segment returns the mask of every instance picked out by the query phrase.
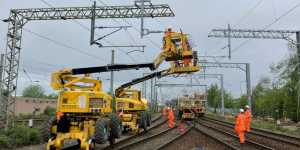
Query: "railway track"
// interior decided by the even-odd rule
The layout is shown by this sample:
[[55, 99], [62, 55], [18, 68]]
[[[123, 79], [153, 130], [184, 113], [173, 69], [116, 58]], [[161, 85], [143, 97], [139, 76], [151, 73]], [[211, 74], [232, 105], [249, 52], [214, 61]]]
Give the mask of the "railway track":
[[[175, 126], [167, 129], [152, 135], [144, 138], [140, 138], [135, 141], [132, 142], [121, 147], [116, 148], [115, 150], [134, 150], [147, 149], [152, 150], [164, 144], [166, 140], [164, 139], [169, 139], [181, 133], [177, 130], [177, 126], [179, 123]], [[179, 121], [178, 117], [175, 121]], [[186, 123], [185, 124], [190, 126], [190, 124]], [[166, 127], [168, 127], [168, 124], [166, 124]]]
[[254, 150], [276, 150], [272, 148], [267, 146], [253, 141], [248, 139], [245, 139], [245, 143], [244, 147], [237, 147], [240, 140], [239, 141], [239, 137], [237, 134], [233, 134], [222, 130], [218, 128], [205, 124], [201, 121], [199, 119], [195, 119], [195, 126], [204, 130], [209, 134], [212, 135], [225, 143], [232, 146], [233, 147], [241, 149]]
[[[172, 139], [168, 141], [164, 144], [156, 148], [155, 150], [174, 149], [192, 149], [196, 147], [202, 148], [202, 147], [210, 149], [226, 149], [231, 150], [229, 149], [238, 150], [238, 148], [236, 148], [215, 137], [199, 128], [193, 125], [194, 122], [193, 122], [189, 125], [191, 125], [184, 133], [179, 135]], [[209, 142], [209, 146], [205, 146], [205, 147], [202, 145], [208, 144]]]
[[[251, 134], [248, 138], [246, 133], [246, 138], [268, 146], [277, 149], [295, 149], [295, 150], [300, 148], [300, 138], [295, 137], [277, 133], [273, 132], [271, 132], [255, 128], [251, 128], [250, 126]], [[205, 117], [201, 118], [205, 121], [214, 123], [215, 124], [219, 125], [220, 128], [228, 128], [225, 130], [231, 130], [231, 132], [235, 132], [233, 131], [235, 124], [219, 120]]]
[[[114, 149], [114, 147], [118, 146], [119, 143], [125, 140], [129, 140], [135, 138], [135, 137], [143, 134], [147, 132], [143, 131], [138, 134], [135, 134], [126, 138], [125, 139], [118, 142], [113, 145], [106, 146], [106, 147], [100, 149]], [[60, 150], [71, 150], [80, 149], [80, 145], [79, 144], [75, 144], [75, 145], [68, 146]], [[148, 130], [152, 130], [154, 129], [162, 124], [168, 120], [166, 119], [164, 120], [161, 122], [160, 122], [154, 126], [149, 126], [151, 127], [147, 130], [150, 131]], [[163, 119], [163, 115], [161, 114], [160, 116], [155, 119], [152, 120], [152, 124], [153, 123], [161, 119]], [[96, 147], [95, 149], [98, 149], [97, 146], [99, 146], [99, 144], [96, 144]]]

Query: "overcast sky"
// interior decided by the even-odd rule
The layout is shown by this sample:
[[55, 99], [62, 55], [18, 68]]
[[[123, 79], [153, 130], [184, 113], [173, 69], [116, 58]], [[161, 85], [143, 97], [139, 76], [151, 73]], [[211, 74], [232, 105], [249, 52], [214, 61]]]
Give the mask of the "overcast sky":
[[[161, 46], [162, 33], [147, 35], [155, 44], [146, 38], [141, 39], [139, 33], [133, 28], [128, 28], [129, 35], [123, 30], [117, 32], [104, 39], [115, 45], [135, 45], [134, 41], [139, 45], [146, 45], [145, 53], [135, 52], [128, 54], [125, 53], [138, 48], [98, 48], [96, 45], [90, 46], [90, 33], [88, 30], [71, 20], [55, 20], [48, 21], [30, 21], [23, 27], [22, 44], [17, 95], [21, 95], [23, 89], [30, 84], [30, 80], [37, 81], [46, 88], [46, 94], [59, 92], [53, 90], [50, 86], [50, 77], [52, 72], [56, 72], [63, 68], [66, 69], [97, 66], [103, 66], [109, 64], [111, 60], [111, 50], [115, 50], [115, 63], [124, 63], [147, 62], [151, 61], [157, 57], [161, 51], [156, 45]], [[211, 55], [228, 44], [226, 38], [217, 44], [220, 38], [209, 38], [208, 35], [213, 28], [227, 28], [229, 23], [237, 29], [263, 29], [294, 7], [299, 4], [299, 0], [264, 0], [259, 4], [260, 0], [243, 1], [237, 0], [228, 0], [224, 1], [216, 0], [187, 0], [183, 1], [165, 0], [152, 0], [152, 4], [169, 4], [172, 10], [175, 14], [175, 17], [153, 19], [149, 18], [145, 19], [144, 28], [151, 30], [164, 30], [168, 26], [172, 26], [173, 30], [178, 33], [181, 29], [184, 33], [193, 35], [198, 46], [194, 48], [201, 55]], [[250, 63], [251, 86], [255, 86], [262, 75], [269, 75], [269, 65], [274, 62], [275, 63], [282, 59], [287, 52], [286, 44], [288, 42], [284, 40], [260, 39], [252, 39], [234, 52], [232, 54], [232, 59], [225, 58], [220, 62], [245, 63]], [[245, 80], [245, 72], [239, 69], [211, 68], [205, 73], [210, 74], [224, 74], [224, 87], [231, 91], [235, 98], [241, 97], [240, 82]], [[49, 8], [49, 6], [40, 0], [0, 0], [0, 19], [6, 19], [9, 15], [10, 9], [37, 8]], [[300, 7], [298, 7], [266, 29], [269, 30], [299, 30], [300, 24], [299, 16], [300, 14]], [[145, 69], [115, 72], [114, 81], [114, 89], [119, 86], [135, 78], [141, 77], [145, 72], [150, 73], [150, 69]], [[89, 0], [43, 0], [55, 7], [90, 7], [93, 3]], [[7, 23], [0, 22], [0, 53], [5, 53], [6, 45]], [[110, 73], [104, 73], [98, 74], [92, 74], [93, 78], [100, 77], [103, 81], [103, 92], [108, 92], [110, 85]], [[108, 6], [134, 5], [134, 0], [102, 0]], [[167, 84], [183, 84], [190, 83], [190, 79], [182, 78], [162, 78], [157, 81], [168, 81]], [[95, 26], [118, 26], [118, 24], [112, 19], [98, 19]], [[236, 48], [249, 39], [231, 39], [232, 50]], [[220, 85], [220, 81], [216, 79], [198, 79], [203, 84], [208, 85], [216, 83]], [[124, 19], [140, 30], [140, 19], [133, 18], [131, 19]], [[115, 30], [109, 29], [99, 30], [95, 30], [98, 35], [105, 35]], [[185, 88], [191, 94], [198, 90], [201, 94], [204, 90], [199, 87]], [[73, 48], [71, 49], [50, 41], [32, 33], [35, 33]], [[75, 20], [86, 27], [90, 28], [90, 20]], [[181, 92], [182, 88], [172, 88], [173, 95], [178, 96]], [[157, 70], [162, 70], [169, 67], [169, 62], [164, 62]], [[228, 55], [228, 49], [227, 48], [213, 55]], [[114, 19], [124, 26], [130, 25], [121, 19]], [[242, 82], [242, 92], [246, 94], [246, 83]], [[132, 87], [132, 89], [141, 89], [142, 83]], [[106, 46], [112, 46], [108, 43], [102, 40], [99, 42]], [[167, 94], [171, 88], [163, 88], [162, 91]], [[150, 92], [150, 83], [148, 80], [147, 85], [147, 93]], [[91, 54], [92, 56], [76, 51], [77, 50]], [[244, 18], [251, 9], [254, 10], [245, 18]], [[210, 58], [204, 58], [209, 62], [214, 60]], [[26, 71], [30, 79], [24, 74], [23, 69]], [[103, 6], [98, 0], [96, 5]], [[295, 40], [295, 34], [290, 37]], [[259, 3], [255, 9], [252, 8]]]

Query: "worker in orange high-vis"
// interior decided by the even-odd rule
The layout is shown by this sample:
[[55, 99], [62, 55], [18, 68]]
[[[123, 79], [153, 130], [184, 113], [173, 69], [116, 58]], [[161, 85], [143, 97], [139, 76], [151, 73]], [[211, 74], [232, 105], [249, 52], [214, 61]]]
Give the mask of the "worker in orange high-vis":
[[245, 137], [244, 136], [245, 126], [245, 122], [246, 118], [244, 114], [244, 110], [242, 109], [240, 109], [239, 112], [240, 112], [237, 118], [236, 124], [235, 127], [235, 131], [237, 131], [239, 135], [240, 141], [239, 145], [237, 146], [242, 147], [244, 146]]
[[174, 33], [172, 30], [171, 26], [168, 27], [168, 33], [167, 31], [166, 37], [170, 36], [170, 33]]
[[172, 125], [176, 126], [174, 125], [176, 125], [173, 121], [174, 118], [173, 113], [172, 106], [169, 110], [169, 117], [168, 115], [169, 123], [169, 128], [172, 128]]
[[[185, 67], [190, 66], [189, 61], [189, 59], [184, 59], [184, 65]], [[187, 51], [188, 50], [188, 46], [186, 45], [184, 45], [183, 48], [184, 51]]]
[[245, 110], [245, 113], [246, 121], [245, 122], [246, 130], [248, 137], [250, 134], [250, 129], [251, 115], [251, 110], [250, 112], [249, 107], [247, 104], [245, 107], [246, 112]]
[[63, 116], [63, 112], [58, 112], [57, 115], [57, 121], [59, 121], [61, 116]]
[[167, 115], [166, 110], [166, 108], [163, 108], [163, 114], [164, 116]]
[[204, 99], [206, 94], [207, 93], [203, 92], [202, 97], [202, 99]]

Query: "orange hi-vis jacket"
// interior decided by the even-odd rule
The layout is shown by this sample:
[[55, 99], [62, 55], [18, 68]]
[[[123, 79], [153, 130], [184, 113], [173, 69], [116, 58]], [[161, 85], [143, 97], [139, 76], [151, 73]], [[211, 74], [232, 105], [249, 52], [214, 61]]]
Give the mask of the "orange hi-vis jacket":
[[247, 110], [245, 113], [246, 120], [244, 121], [246, 122], [250, 122], [251, 120], [251, 114], [250, 110]]
[[168, 120], [169, 118], [172, 119], [174, 118], [172, 109], [170, 109], [169, 112]]
[[63, 113], [62, 112], [58, 112], [57, 115], [57, 120], [59, 121], [61, 116], [63, 116]]
[[197, 95], [197, 92], [195, 92], [194, 95]]
[[170, 33], [175, 33], [171, 30], [169, 30], [166, 35], [167, 37], [170, 36]]
[[238, 132], [246, 130], [245, 129], [245, 122], [246, 118], [244, 114], [240, 113], [237, 118], [236, 124], [235, 127], [235, 131], [239, 131]]
[[188, 49], [187, 45], [184, 45], [183, 48], [186, 52]]

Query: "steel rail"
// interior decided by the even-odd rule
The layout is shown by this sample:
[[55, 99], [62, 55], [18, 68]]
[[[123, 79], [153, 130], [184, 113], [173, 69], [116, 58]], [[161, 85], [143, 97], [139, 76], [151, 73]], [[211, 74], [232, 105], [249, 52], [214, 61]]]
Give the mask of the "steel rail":
[[146, 138], [140, 140], [135, 142], [130, 143], [119, 148], [118, 148], [114, 150], [119, 150], [130, 149], [130, 148], [138, 143], [143, 143], [155, 137], [159, 137], [159, 136], [163, 135], [163, 134], [175, 129], [178, 129], [176, 128], [179, 124], [179, 123], [177, 124], [173, 127], [163, 131], [155, 134]]
[[[118, 145], [123, 144], [125, 142], [130, 141], [130, 140], [135, 138], [136, 137], [146, 133], [147, 132], [154, 129], [158, 127], [167, 121], [169, 119], [165, 119], [167, 120], [164, 120], [155, 126], [152, 127], [147, 130], [146, 132], [144, 131], [138, 134], [133, 135], [120, 141], [115, 143], [115, 144], [107, 146], [108, 147], [101, 148], [104, 150], [109, 150], [118, 148]], [[154, 120], [156, 121], [160, 119], [163, 115], [161, 115], [158, 119]], [[152, 122], [154, 122], [153, 120]]]
[[184, 137], [186, 134], [190, 132], [192, 128], [197, 130], [197, 132], [201, 133], [199, 134], [204, 134], [214, 140], [216, 140], [221, 143], [228, 147], [228, 148], [232, 148], [233, 149], [238, 150], [238, 149], [228, 144], [223, 141], [220, 140], [216, 138], [204, 131], [194, 126], [191, 126], [191, 127], [186, 130], [188, 131], [186, 131], [182, 134], [179, 135], [173, 139], [169, 141], [154, 150], [159, 150], [166, 149], [166, 148], [177, 140]]
[[[255, 128], [252, 127], [251, 130], [251, 134], [257, 135], [260, 136], [267, 138], [269, 138], [274, 140], [278, 140], [278, 141], [287, 143], [291, 145], [298, 146], [300, 147], [300, 144], [298, 143], [296, 143], [292, 141], [285, 140], [280, 138], [272, 137], [273, 136], [280, 136], [284, 138], [288, 138], [296, 141], [300, 141], [300, 138], [295, 137], [282, 134], [271, 132], [270, 132], [263, 130]], [[224, 126], [233, 128], [235, 125], [235, 124], [220, 120], [210, 118], [206, 117], [203, 119], [207, 121], [213, 122], [220, 125], [224, 125]], [[259, 132], [262, 132], [266, 134], [267, 135], [265, 135]]]
[[[210, 128], [218, 131], [225, 134], [237, 139], [239, 139], [239, 136], [235, 135], [232, 134], [222, 130], [209, 126], [200, 122], [199, 120], [195, 120], [195, 122], [200, 124], [208, 128]], [[252, 144], [253, 145], [260, 147], [264, 149], [272, 150], [276, 150], [272, 148], [261, 144], [255, 142], [250, 140], [245, 139], [246, 142], [247, 140], [247, 142]]]

